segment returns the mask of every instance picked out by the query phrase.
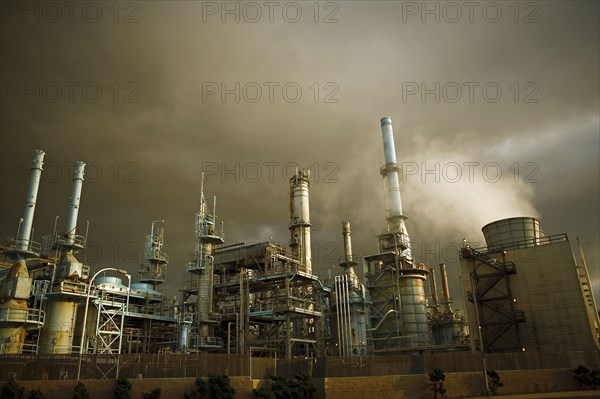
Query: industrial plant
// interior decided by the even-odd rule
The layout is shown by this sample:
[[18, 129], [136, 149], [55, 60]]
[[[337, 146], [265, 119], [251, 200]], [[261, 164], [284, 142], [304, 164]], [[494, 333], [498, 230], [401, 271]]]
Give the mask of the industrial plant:
[[[17, 235], [2, 244], [0, 276], [0, 359], [13, 359], [15, 355], [72, 355], [79, 358], [76, 378], [87, 375], [81, 359], [89, 355], [121, 356], [127, 354], [182, 354], [209, 353], [280, 359], [352, 358], [437, 355], [450, 353], [457, 357], [483, 353], [507, 353], [571, 351], [598, 354], [600, 321], [582, 250], [577, 262], [566, 234], [545, 235], [537, 218], [519, 217], [494, 221], [482, 228], [487, 245], [483, 248], [473, 248], [465, 243], [460, 252], [460, 276], [463, 292], [453, 294], [464, 298], [464, 313], [456, 308], [448, 281], [448, 268], [445, 264], [427, 265], [414, 258], [401, 199], [400, 170], [397, 160], [391, 117], [381, 118], [384, 163], [380, 170], [384, 186], [386, 224], [375, 238], [379, 252], [359, 258], [352, 251], [351, 221], [340, 220], [340, 240], [344, 251], [334, 278], [320, 279], [315, 273], [311, 250], [310, 171], [298, 168], [289, 181], [289, 221], [289, 239], [283, 244], [270, 240], [256, 243], [229, 243], [217, 213], [217, 197], [207, 195], [203, 176], [195, 222], [195, 242], [186, 265], [169, 265], [187, 270], [176, 299], [162, 292], [170, 257], [162, 250], [166, 239], [163, 220], [148, 221], [149, 234], [145, 237], [144, 260], [136, 277], [114, 266], [93, 270], [81, 259], [87, 243], [87, 229], [77, 222], [81, 198], [85, 193], [85, 164], [78, 161], [73, 171], [72, 186], [64, 227], [55, 222], [54, 231], [34, 242], [32, 232], [45, 152], [35, 150], [21, 220], [15, 224]], [[0, 380], [6, 379], [10, 370], [4, 366]]]

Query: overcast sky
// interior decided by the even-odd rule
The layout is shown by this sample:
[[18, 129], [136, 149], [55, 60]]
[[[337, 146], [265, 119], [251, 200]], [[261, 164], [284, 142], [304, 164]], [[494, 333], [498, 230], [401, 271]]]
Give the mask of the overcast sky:
[[206, 195], [216, 195], [218, 218], [225, 223], [226, 242], [289, 241], [288, 179], [297, 165], [312, 168], [311, 211], [315, 272], [323, 277], [341, 272], [336, 263], [341, 253], [341, 221], [351, 221], [355, 256], [377, 252], [376, 232], [385, 227], [383, 189], [379, 169], [384, 161], [379, 118], [392, 116], [398, 159], [403, 167], [402, 198], [417, 261], [449, 264], [454, 297], [458, 297], [456, 248], [463, 239], [484, 245], [480, 227], [497, 219], [516, 216], [538, 216], [547, 235], [567, 233], [574, 249], [577, 235], [581, 238], [598, 298], [599, 279], [599, 167], [599, 2], [553, 1], [523, 2], [394, 2], [390, 1], [288, 2], [50, 2], [1, 2], [0, 123], [1, 154], [0, 239], [16, 235], [27, 185], [27, 176], [34, 148], [46, 151], [46, 164], [35, 215], [35, 239], [52, 232], [56, 214], [60, 216], [58, 227], [64, 229], [70, 186], [71, 165], [79, 159], [88, 165], [81, 203], [79, 233], [90, 223], [87, 262], [95, 269], [111, 266], [124, 267], [136, 276], [144, 240], [153, 220], [165, 219], [165, 250], [170, 256], [165, 293], [175, 295], [194, 244], [194, 214], [198, 208], [201, 170], [207, 171]]

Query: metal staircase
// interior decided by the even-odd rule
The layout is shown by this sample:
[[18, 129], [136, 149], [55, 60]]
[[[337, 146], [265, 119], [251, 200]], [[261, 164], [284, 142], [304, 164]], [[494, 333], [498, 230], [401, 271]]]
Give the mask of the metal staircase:
[[[471, 277], [474, 291], [469, 291], [467, 295], [470, 302], [474, 302], [477, 307], [483, 342], [483, 349], [487, 352], [509, 352], [522, 350], [518, 329], [518, 323], [525, 322], [525, 315], [523, 311], [514, 308], [514, 300], [511, 293], [509, 276], [517, 272], [515, 264], [511, 261], [505, 261], [505, 251], [484, 252], [469, 248], [468, 255], [462, 257], [470, 257], [472, 261]], [[494, 259], [492, 255], [500, 255]]]

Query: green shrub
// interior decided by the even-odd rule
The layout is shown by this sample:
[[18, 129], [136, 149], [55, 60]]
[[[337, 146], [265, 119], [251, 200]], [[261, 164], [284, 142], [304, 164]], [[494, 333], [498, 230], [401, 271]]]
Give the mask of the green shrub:
[[429, 378], [432, 383], [433, 398], [436, 399], [438, 398], [438, 394], [440, 399], [444, 399], [447, 398], [446, 394], [446, 390], [444, 387], [445, 375], [443, 370], [435, 368], [429, 374]]
[[228, 376], [222, 374], [220, 375], [215, 375], [210, 377], [208, 382], [210, 395], [210, 399], [231, 399], [235, 397], [236, 390], [230, 385], [230, 380]]
[[85, 385], [81, 382], [80, 382], [75, 386], [74, 391], [73, 399], [90, 399], [90, 396]]
[[1, 399], [21, 399], [24, 393], [25, 388], [20, 386], [15, 380], [14, 376], [11, 376], [6, 384], [2, 388], [0, 394]]
[[195, 383], [197, 387], [195, 391], [193, 391], [184, 394], [184, 399], [208, 399], [209, 390], [207, 381], [199, 378], [196, 378]]
[[573, 369], [574, 377], [578, 384], [580, 389], [589, 388], [596, 389], [600, 384], [600, 370], [591, 370], [586, 367], [579, 364], [577, 368]]
[[149, 393], [142, 393], [143, 399], [160, 399], [161, 394], [161, 390], [160, 388], [156, 388]]
[[35, 389], [30, 391], [30, 394], [29, 399], [44, 399], [44, 395], [43, 394], [39, 388], [37, 388]]
[[270, 388], [262, 387], [258, 388], [260, 389], [253, 389], [253, 398], [256, 399], [276, 399], [276, 397], [273, 392]]
[[257, 390], [253, 390], [254, 398], [259, 399], [314, 399], [316, 396], [316, 387], [311, 384], [309, 376], [304, 373], [296, 373], [292, 379], [289, 379], [282, 376], [271, 376], [272, 384], [268, 387], [263, 387]]
[[131, 383], [126, 379], [128, 378], [120, 377], [116, 382], [116, 387], [114, 392], [116, 397], [116, 399], [131, 399], [131, 387], [132, 389]]
[[496, 395], [497, 393], [498, 388], [503, 386], [504, 385], [500, 380], [498, 373], [494, 370], [491, 371], [487, 371], [488, 380], [488, 384], [490, 392], [492, 395]]

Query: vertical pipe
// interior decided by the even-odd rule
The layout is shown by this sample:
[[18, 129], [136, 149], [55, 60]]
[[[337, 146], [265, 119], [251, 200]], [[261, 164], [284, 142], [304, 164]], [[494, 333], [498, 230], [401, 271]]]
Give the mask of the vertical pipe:
[[336, 310], [336, 314], [338, 342], [338, 356], [343, 356], [342, 341], [342, 336], [341, 332], [342, 326], [341, 320], [340, 303], [340, 297], [341, 293], [340, 291], [339, 276], [336, 276], [335, 279]]
[[350, 283], [347, 275], [344, 276], [345, 300], [347, 324], [348, 325], [347, 330], [348, 350], [347, 352], [349, 356], [352, 356], [352, 324], [350, 308], [350, 295], [349, 293]]
[[440, 271], [442, 282], [442, 288], [443, 300], [445, 304], [448, 304], [452, 302], [450, 297], [448, 280], [447, 275], [446, 264], [442, 263], [438, 266], [440, 267]]
[[73, 178], [72, 181], [72, 188], [67, 217], [67, 224], [65, 233], [69, 238], [68, 240], [69, 244], [73, 244], [76, 231], [77, 222], [80, 199], [82, 188], [85, 165], [86, 164], [78, 160], [75, 165]]
[[343, 356], [347, 356], [347, 324], [345, 308], [345, 303], [346, 297], [345, 299], [344, 279], [345, 275], [341, 275], [339, 279], [340, 283], [339, 285], [340, 293], [340, 305], [339, 310], [342, 316], [341, 318], [342, 340]]
[[433, 305], [437, 307], [439, 303], [438, 299], [437, 286], [435, 276], [435, 272], [432, 268], [430, 275], [430, 286], [432, 297], [432, 299]]
[[23, 212], [23, 221], [20, 226], [19, 230], [17, 246], [17, 250], [25, 251], [28, 249], [37, 198], [40, 180], [41, 178], [44, 157], [45, 153], [41, 150], [35, 150], [32, 163], [30, 179]]

